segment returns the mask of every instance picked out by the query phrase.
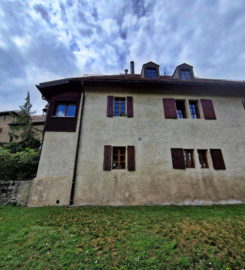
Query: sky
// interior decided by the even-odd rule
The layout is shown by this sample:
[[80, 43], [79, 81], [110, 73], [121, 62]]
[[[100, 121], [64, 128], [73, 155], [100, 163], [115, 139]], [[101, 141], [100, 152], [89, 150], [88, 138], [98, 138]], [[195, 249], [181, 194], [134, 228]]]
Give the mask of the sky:
[[88, 75], [119, 74], [130, 68], [129, 64], [131, 60], [135, 61], [135, 72], [140, 74], [142, 65], [147, 62], [152, 61], [160, 65], [161, 74], [172, 75], [176, 66], [184, 62], [193, 65], [195, 76], [203, 78], [210, 78], [240, 80], [245, 80], [245, 15], [245, 0], [101, 0], [0, 0], [0, 111], [19, 109], [24, 102], [27, 92], [30, 92], [33, 109], [37, 114], [41, 113], [45, 103], [35, 85], [46, 81]]

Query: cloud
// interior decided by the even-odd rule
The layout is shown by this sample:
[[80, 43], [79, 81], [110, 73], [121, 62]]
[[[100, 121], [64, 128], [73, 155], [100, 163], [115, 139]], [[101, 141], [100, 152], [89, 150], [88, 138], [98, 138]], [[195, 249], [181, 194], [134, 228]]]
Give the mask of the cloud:
[[27, 1], [17, 0], [0, 0], [0, 69], [0, 111], [4, 108], [15, 109], [24, 102], [27, 90], [31, 91], [32, 103], [39, 114], [44, 103], [35, 85], [41, 82], [67, 77], [80, 76], [84, 74], [115, 74], [122, 73], [125, 68], [129, 68], [129, 61], [134, 60], [136, 64], [136, 72], [140, 72], [142, 64], [149, 61], [153, 61], [161, 65], [161, 72], [168, 71], [171, 75], [177, 65], [185, 61], [194, 66], [195, 74], [200, 77], [236, 79], [240, 80], [244, 78], [245, 53], [242, 47], [245, 41], [245, 34], [244, 30], [245, 20], [243, 13], [245, 6], [245, 1], [241, 0], [232, 1], [228, 0], [175, 0], [171, 1], [161, 0], [51, 0], [31, 0]]

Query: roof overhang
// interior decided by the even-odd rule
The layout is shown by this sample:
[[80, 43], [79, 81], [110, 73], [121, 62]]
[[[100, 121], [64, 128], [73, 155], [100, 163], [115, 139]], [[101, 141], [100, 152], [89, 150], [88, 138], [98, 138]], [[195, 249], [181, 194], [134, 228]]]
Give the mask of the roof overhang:
[[94, 86], [105, 85], [110, 85], [127, 86], [125, 85], [134, 86], [144, 86], [144, 88], [152, 87], [154, 86], [158, 87], [165, 86], [177, 86], [180, 90], [182, 86], [185, 90], [189, 86], [193, 88], [194, 87], [210, 88], [215, 89], [215, 88], [232, 89], [241, 89], [245, 90], [245, 82], [225, 81], [207, 81], [199, 79], [188, 80], [172, 79], [161, 80], [153, 79], [118, 79], [96, 78], [83, 77], [81, 78], [71, 78], [60, 80], [41, 83], [37, 86], [42, 95], [45, 99], [49, 99], [53, 94], [68, 90], [68, 85], [72, 90], [81, 91], [81, 84]]

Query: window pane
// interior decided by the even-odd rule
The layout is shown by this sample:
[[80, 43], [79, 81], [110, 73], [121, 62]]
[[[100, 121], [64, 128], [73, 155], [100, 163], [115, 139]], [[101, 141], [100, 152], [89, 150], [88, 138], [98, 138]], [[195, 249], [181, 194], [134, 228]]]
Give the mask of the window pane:
[[196, 101], [189, 101], [190, 110], [191, 114], [191, 117], [194, 119], [198, 119], [200, 118], [199, 113], [198, 106], [198, 102]]
[[113, 157], [112, 168], [115, 169], [125, 169], [125, 154], [126, 148], [124, 147], [113, 147]]
[[124, 97], [117, 97], [115, 98], [114, 109], [114, 116], [125, 116], [126, 101]]
[[192, 79], [191, 75], [191, 71], [189, 70], [182, 70], [181, 69], [180, 74], [181, 79], [186, 80], [191, 80]]
[[189, 150], [184, 150], [184, 159], [186, 167], [187, 168], [194, 168], [195, 166], [193, 152], [193, 150], [191, 150], [187, 149]]
[[154, 78], [157, 77], [157, 72], [155, 68], [147, 68], [146, 71], [146, 77], [150, 78]]
[[59, 104], [56, 109], [55, 117], [56, 116], [62, 117], [65, 116], [66, 107], [67, 106], [63, 104]]
[[185, 101], [181, 100], [177, 100], [175, 101], [176, 103], [176, 109], [177, 117], [178, 119], [182, 119], [186, 118], [186, 112], [185, 105]]
[[71, 117], [75, 117], [76, 115], [76, 105], [68, 105], [67, 114], [66, 116]]
[[206, 168], [210, 167], [208, 165], [207, 154], [207, 150], [197, 150], [198, 152], [199, 161], [201, 166], [201, 168]]

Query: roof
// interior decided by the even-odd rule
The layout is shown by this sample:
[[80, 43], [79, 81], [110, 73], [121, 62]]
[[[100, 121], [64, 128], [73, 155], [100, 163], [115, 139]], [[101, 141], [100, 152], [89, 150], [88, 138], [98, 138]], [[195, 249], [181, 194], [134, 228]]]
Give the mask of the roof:
[[95, 84], [102, 84], [106, 83], [122, 85], [135, 85], [148, 86], [152, 85], [157, 86], [172, 86], [174, 85], [178, 87], [191, 86], [197, 87], [199, 86], [225, 88], [229, 87], [229, 91], [233, 91], [235, 88], [245, 90], [245, 81], [236, 81], [220, 79], [213, 79], [199, 78], [195, 77], [190, 80], [183, 80], [179, 78], [174, 78], [173, 76], [165, 75], [161, 75], [156, 78], [149, 78], [143, 77], [139, 74], [120, 74], [118, 75], [103, 75], [87, 76], [71, 78], [67, 78], [60, 80], [52, 81], [48, 82], [40, 83], [37, 87], [45, 99], [49, 99], [52, 95], [52, 89], [58, 92], [58, 88], [67, 86], [72, 82], [76, 83]]
[[35, 123], [36, 124], [40, 124], [38, 123], [43, 124], [45, 122], [46, 116], [47, 115], [34, 115], [32, 116], [31, 116], [33, 124]]
[[[40, 124], [44, 124], [46, 117], [46, 115], [33, 115], [31, 116], [33, 124], [37, 125]], [[4, 111], [0, 112], [0, 116], [3, 116], [12, 114], [19, 115], [17, 114], [21, 111], [15, 110], [13, 111]]]
[[14, 110], [10, 111], [4, 111], [0, 112], [0, 116], [8, 115], [12, 114], [16, 114], [16, 115], [20, 112], [17, 110]]
[[[33, 115], [31, 116], [32, 120], [32, 124], [35, 125], [42, 125], [44, 124], [46, 119], [46, 115]], [[18, 125], [23, 125], [19, 123], [9, 123], [9, 125], [15, 125], [13, 126]]]
[[228, 80], [222, 79], [216, 79], [198, 78], [196, 77], [191, 80], [183, 80], [167, 75], [160, 75], [159, 77], [155, 78], [144, 78], [139, 74], [121, 74], [117, 75], [98, 75], [92, 76], [94, 75], [80, 77], [68, 78], [60, 80], [52, 81], [41, 83], [37, 87], [40, 88], [58, 85], [62, 84], [67, 84], [72, 81], [128, 81], [157, 82], [178, 82], [183, 83], [187, 82], [200, 83], [204, 82], [205, 83], [215, 83], [232, 84], [245, 85], [245, 82], [243, 81]]
[[159, 65], [151, 61], [149, 62], [148, 62], [144, 64], [143, 65], [142, 67], [149, 65], [158, 66], [159, 68]]
[[155, 78], [144, 78], [139, 74], [120, 74], [118, 75], [103, 75], [89, 76], [83, 77], [69, 78], [66, 80], [71, 81], [83, 81], [81, 80], [88, 81], [106, 80], [110, 81], [117, 80], [134, 81], [138, 81], [147, 82], [147, 81], [154, 82], [176, 82], [183, 83], [187, 82], [200, 83], [215, 83], [232, 84], [245, 85], [245, 81], [239, 81], [220, 79], [216, 79], [198, 78], [196, 77], [191, 80], [184, 80], [171, 77], [173, 76], [165, 75], [160, 75], [159, 77]]

